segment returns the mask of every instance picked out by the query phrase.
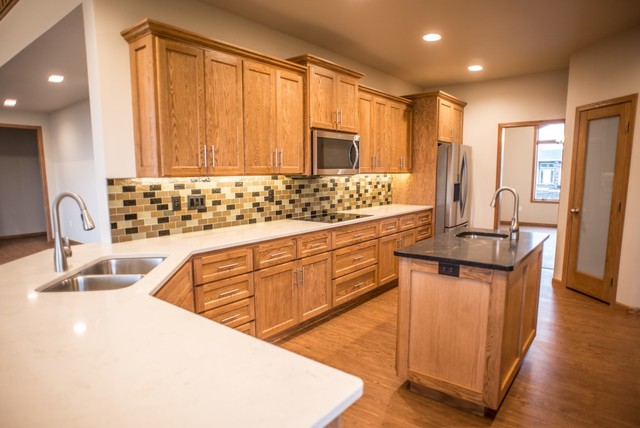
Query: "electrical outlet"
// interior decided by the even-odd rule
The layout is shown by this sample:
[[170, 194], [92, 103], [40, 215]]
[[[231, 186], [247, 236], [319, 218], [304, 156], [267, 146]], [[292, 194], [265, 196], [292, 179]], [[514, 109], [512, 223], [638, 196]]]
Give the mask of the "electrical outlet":
[[181, 209], [181, 203], [180, 196], [172, 196], [171, 198], [171, 202], [172, 210], [175, 211], [180, 211]]
[[203, 195], [188, 195], [187, 198], [188, 209], [191, 210], [197, 209], [206, 207], [205, 206], [205, 196]]
[[273, 189], [269, 189], [268, 191], [268, 195], [267, 200], [269, 202], [274, 202], [275, 197], [274, 195], [274, 191]]

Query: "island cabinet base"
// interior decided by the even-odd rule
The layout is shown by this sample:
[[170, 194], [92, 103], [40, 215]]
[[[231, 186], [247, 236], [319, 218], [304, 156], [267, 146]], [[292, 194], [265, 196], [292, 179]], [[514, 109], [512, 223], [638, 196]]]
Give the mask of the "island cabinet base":
[[459, 277], [438, 274], [438, 262], [404, 257], [400, 259], [397, 351], [397, 374], [410, 382], [413, 390], [431, 390], [476, 406], [488, 414], [498, 409], [515, 377], [536, 334], [542, 249], [541, 243], [510, 272], [466, 266], [460, 266]]

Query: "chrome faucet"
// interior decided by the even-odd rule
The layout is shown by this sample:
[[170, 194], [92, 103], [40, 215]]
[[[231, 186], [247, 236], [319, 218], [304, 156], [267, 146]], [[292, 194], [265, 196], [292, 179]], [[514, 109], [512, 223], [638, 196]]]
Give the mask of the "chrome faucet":
[[62, 200], [67, 197], [74, 199], [78, 205], [81, 211], [81, 215], [84, 230], [89, 230], [94, 229], [95, 225], [87, 209], [85, 202], [78, 194], [71, 192], [62, 192], [53, 200], [53, 223], [54, 245], [54, 267], [56, 272], [61, 272], [66, 271], [68, 267], [67, 262], [67, 257], [71, 257], [72, 253], [71, 247], [67, 236], [62, 239], [60, 231], [59, 207]]
[[500, 193], [504, 191], [508, 191], [512, 193], [514, 197], [514, 210], [511, 222], [510, 229], [510, 239], [518, 239], [519, 235], [519, 216], [518, 212], [519, 206], [519, 197], [516, 190], [513, 187], [503, 186], [496, 190], [491, 201], [490, 206], [495, 207], [497, 197]]

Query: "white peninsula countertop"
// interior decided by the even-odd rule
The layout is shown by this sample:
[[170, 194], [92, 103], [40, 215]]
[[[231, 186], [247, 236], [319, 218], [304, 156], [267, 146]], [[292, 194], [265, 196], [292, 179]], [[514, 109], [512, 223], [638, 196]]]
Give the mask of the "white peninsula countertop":
[[[348, 211], [372, 216], [347, 222], [332, 224], [284, 220], [115, 244], [87, 244], [73, 247], [74, 255], [68, 259], [69, 269], [63, 273], [54, 272], [52, 250], [47, 250], [0, 266], [0, 427], [147, 427], [323, 427], [337, 417], [363, 394], [363, 382], [358, 378], [231, 329], [152, 297], [155, 293], [193, 254], [337, 227], [432, 208], [425, 206], [388, 205]], [[136, 284], [124, 289], [105, 291], [40, 293], [43, 288], [80, 270], [94, 261], [113, 256], [167, 256], [165, 260]]]

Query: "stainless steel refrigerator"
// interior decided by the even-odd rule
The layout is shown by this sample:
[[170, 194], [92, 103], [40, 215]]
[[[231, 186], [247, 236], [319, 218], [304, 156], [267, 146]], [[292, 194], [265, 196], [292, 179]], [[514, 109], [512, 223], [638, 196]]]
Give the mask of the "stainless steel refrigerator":
[[452, 228], [468, 225], [470, 216], [471, 186], [471, 147], [459, 144], [439, 143], [438, 148], [436, 188], [435, 229], [436, 235]]

